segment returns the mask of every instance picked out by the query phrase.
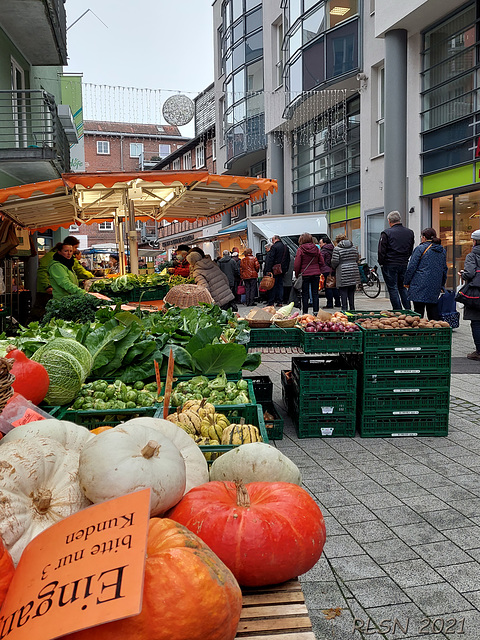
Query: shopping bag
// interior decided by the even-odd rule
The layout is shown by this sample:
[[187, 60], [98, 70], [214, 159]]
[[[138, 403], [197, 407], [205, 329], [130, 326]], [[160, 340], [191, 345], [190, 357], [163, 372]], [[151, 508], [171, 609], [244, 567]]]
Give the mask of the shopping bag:
[[242, 283], [238, 285], [237, 290], [237, 295], [239, 295], [240, 296], [245, 294], [246, 293], [246, 289], [244, 284]]
[[448, 323], [452, 329], [458, 328], [460, 324], [460, 313], [456, 311], [455, 312], [443, 313], [439, 315], [440, 319]]
[[440, 295], [437, 302], [437, 307], [439, 315], [456, 312], [455, 293], [453, 290], [449, 290], [442, 288]]
[[325, 278], [324, 274], [320, 274], [319, 283], [319, 291], [323, 290], [325, 286]]
[[299, 291], [302, 289], [303, 281], [303, 276], [300, 274], [296, 279], [293, 284], [293, 288], [297, 291]]
[[336, 278], [334, 274], [330, 273], [329, 275], [328, 273], [325, 283], [325, 287], [328, 288], [335, 288], [336, 286]]

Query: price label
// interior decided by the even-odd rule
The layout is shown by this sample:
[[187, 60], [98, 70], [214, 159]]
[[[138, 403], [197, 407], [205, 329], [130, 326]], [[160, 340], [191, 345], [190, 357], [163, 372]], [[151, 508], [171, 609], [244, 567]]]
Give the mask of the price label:
[[418, 415], [419, 413], [419, 411], [396, 411], [392, 412], [392, 415]]
[[144, 569], [150, 508], [150, 488], [87, 508], [53, 525], [33, 539], [23, 552], [2, 608], [0, 618], [0, 638], [11, 640], [50, 640], [77, 631], [139, 614], [142, 606]]
[[393, 389], [393, 392], [396, 393], [417, 393], [421, 390], [418, 388], [413, 388], [411, 389]]
[[417, 433], [411, 432], [413, 433], [392, 433], [391, 436], [394, 437], [403, 437], [418, 436], [418, 433]]
[[331, 436], [333, 433], [334, 429], [332, 428], [321, 428], [321, 432], [323, 436]]
[[421, 346], [417, 346], [415, 347], [395, 347], [395, 349], [393, 349], [397, 352], [416, 351], [421, 351], [422, 347]]
[[331, 407], [325, 406], [326, 407], [321, 407], [322, 413], [323, 414], [333, 414], [334, 408], [335, 407]]
[[419, 370], [394, 370], [394, 373], [399, 374], [416, 374], [422, 372]]

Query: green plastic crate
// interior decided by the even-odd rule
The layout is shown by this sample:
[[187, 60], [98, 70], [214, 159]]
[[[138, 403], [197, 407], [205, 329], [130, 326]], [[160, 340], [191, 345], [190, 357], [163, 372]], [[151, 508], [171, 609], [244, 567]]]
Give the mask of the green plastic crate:
[[85, 426], [90, 430], [102, 426], [115, 426], [121, 423], [137, 417], [144, 417], [146, 416], [153, 417], [158, 409], [158, 404], [150, 407], [140, 407], [129, 409], [95, 410], [73, 410], [66, 408], [57, 418], [70, 421]]
[[[251, 404], [227, 405], [214, 405], [216, 413], [221, 413], [225, 415], [229, 418], [244, 417], [247, 423], [251, 424], [255, 424], [258, 404], [253, 403]], [[170, 407], [168, 413], [169, 415], [175, 413], [178, 407]], [[159, 412], [163, 415], [163, 405], [157, 405]]]
[[412, 393], [403, 392], [397, 393], [376, 393], [364, 392], [361, 398], [361, 412], [364, 414], [374, 415], [378, 414], [394, 416], [408, 415], [415, 416], [421, 416], [448, 413], [450, 396], [449, 391], [449, 386], [442, 389]]
[[273, 394], [273, 382], [269, 376], [257, 376], [247, 378], [252, 381], [254, 391], [256, 400], [259, 404], [263, 404], [263, 402], [272, 402]]
[[416, 352], [418, 351], [427, 352], [440, 349], [445, 350], [451, 349], [452, 335], [452, 328], [402, 329], [381, 330], [379, 329], [365, 329], [362, 327], [364, 351], [371, 351], [391, 349], [394, 353]]
[[[294, 384], [293, 377], [290, 371], [286, 370], [282, 370], [281, 373], [282, 397], [286, 411], [287, 411], [288, 415], [293, 415], [293, 404]], [[287, 377], [288, 372], [290, 375]]]
[[250, 342], [246, 345], [247, 348], [268, 347], [275, 347], [279, 346], [284, 347], [297, 347], [301, 346], [301, 336], [297, 328], [292, 328], [270, 327], [272, 328], [254, 328], [250, 329]]
[[[179, 375], [174, 377], [174, 382], [188, 381], [192, 378], [201, 375], [205, 375], [198, 373], [194, 374], [192, 373], [187, 375]], [[240, 380], [242, 376], [242, 371], [232, 373], [226, 373], [227, 380], [236, 381]], [[217, 377], [217, 374], [209, 374], [204, 376], [211, 380]]]
[[[267, 433], [270, 440], [279, 440], [283, 439], [284, 420], [278, 413], [273, 402], [266, 402], [261, 404], [263, 411], [263, 417]], [[265, 412], [269, 413], [273, 416], [273, 420], [269, 420], [265, 418]]]
[[364, 372], [368, 374], [377, 373], [390, 373], [403, 375], [410, 374], [419, 374], [430, 373], [445, 374], [450, 372], [451, 364], [451, 351], [447, 350], [428, 353], [422, 352], [397, 352], [379, 350], [364, 352], [363, 361]]
[[361, 331], [350, 332], [346, 333], [334, 332], [308, 332], [301, 328], [297, 329], [301, 335], [301, 345], [305, 353], [355, 353], [362, 352], [363, 337]]
[[389, 374], [370, 374], [363, 375], [362, 380], [363, 393], [382, 393], [387, 392], [392, 394], [399, 393], [418, 393], [430, 390], [437, 390], [445, 388], [450, 385], [450, 377], [449, 373], [438, 375], [434, 373], [424, 373], [420, 376], [417, 374], [407, 374], [403, 375]]
[[348, 394], [332, 394], [330, 393], [326, 395], [302, 393], [297, 387], [294, 391], [294, 397], [293, 401], [294, 407], [294, 412], [302, 415], [339, 416], [351, 415], [355, 413], [356, 407], [356, 394], [352, 392]]
[[[347, 317], [352, 321], [367, 317], [373, 318], [390, 317], [385, 315], [387, 310], [375, 310], [371, 311], [367, 310], [355, 310], [353, 311], [348, 311], [344, 312]], [[409, 310], [401, 310], [401, 314], [405, 315], [421, 317], [419, 313]]]
[[355, 414], [341, 417], [335, 416], [318, 416], [294, 414], [293, 418], [297, 433], [299, 438], [318, 437], [324, 438], [329, 437], [355, 437], [355, 432], [356, 418]]
[[65, 407], [59, 406], [46, 405], [40, 404], [39, 407], [41, 409], [52, 416], [53, 417], [58, 418], [58, 417], [64, 408]]
[[391, 437], [410, 436], [427, 437], [431, 436], [438, 437], [448, 436], [448, 411], [440, 415], [408, 417], [410, 416], [402, 416], [360, 415], [359, 428], [361, 437]]
[[302, 389], [304, 393], [309, 393], [318, 392], [323, 394], [356, 393], [357, 377], [357, 371], [353, 367], [347, 368], [348, 366], [344, 358], [336, 356], [329, 357], [309, 358], [300, 358], [296, 357], [292, 358], [292, 375], [297, 388]]

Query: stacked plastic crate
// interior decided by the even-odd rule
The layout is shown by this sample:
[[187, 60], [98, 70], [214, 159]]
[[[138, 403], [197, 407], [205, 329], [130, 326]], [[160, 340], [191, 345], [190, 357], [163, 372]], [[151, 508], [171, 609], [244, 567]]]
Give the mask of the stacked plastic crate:
[[361, 369], [361, 382], [359, 390], [359, 429], [361, 437], [418, 436], [446, 436], [448, 431], [452, 328], [423, 328], [419, 329], [363, 329], [363, 355]]
[[299, 438], [312, 437], [354, 437], [356, 425], [357, 372], [343, 355], [311, 358], [292, 357], [292, 372], [293, 382], [292, 403], [293, 418]]

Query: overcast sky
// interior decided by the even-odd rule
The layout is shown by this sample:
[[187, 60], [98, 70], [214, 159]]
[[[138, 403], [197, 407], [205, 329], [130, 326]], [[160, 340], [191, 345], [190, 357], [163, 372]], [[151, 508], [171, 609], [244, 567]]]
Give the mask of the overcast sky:
[[[67, 28], [71, 25], [89, 8], [88, 13], [67, 31], [67, 45], [69, 64], [65, 69], [66, 73], [82, 72], [84, 83], [162, 90], [160, 95], [166, 99], [173, 92], [183, 93], [192, 98], [208, 86], [213, 80], [212, 0], [66, 0]], [[89, 104], [85, 104], [85, 118], [99, 117], [88, 113]]]

